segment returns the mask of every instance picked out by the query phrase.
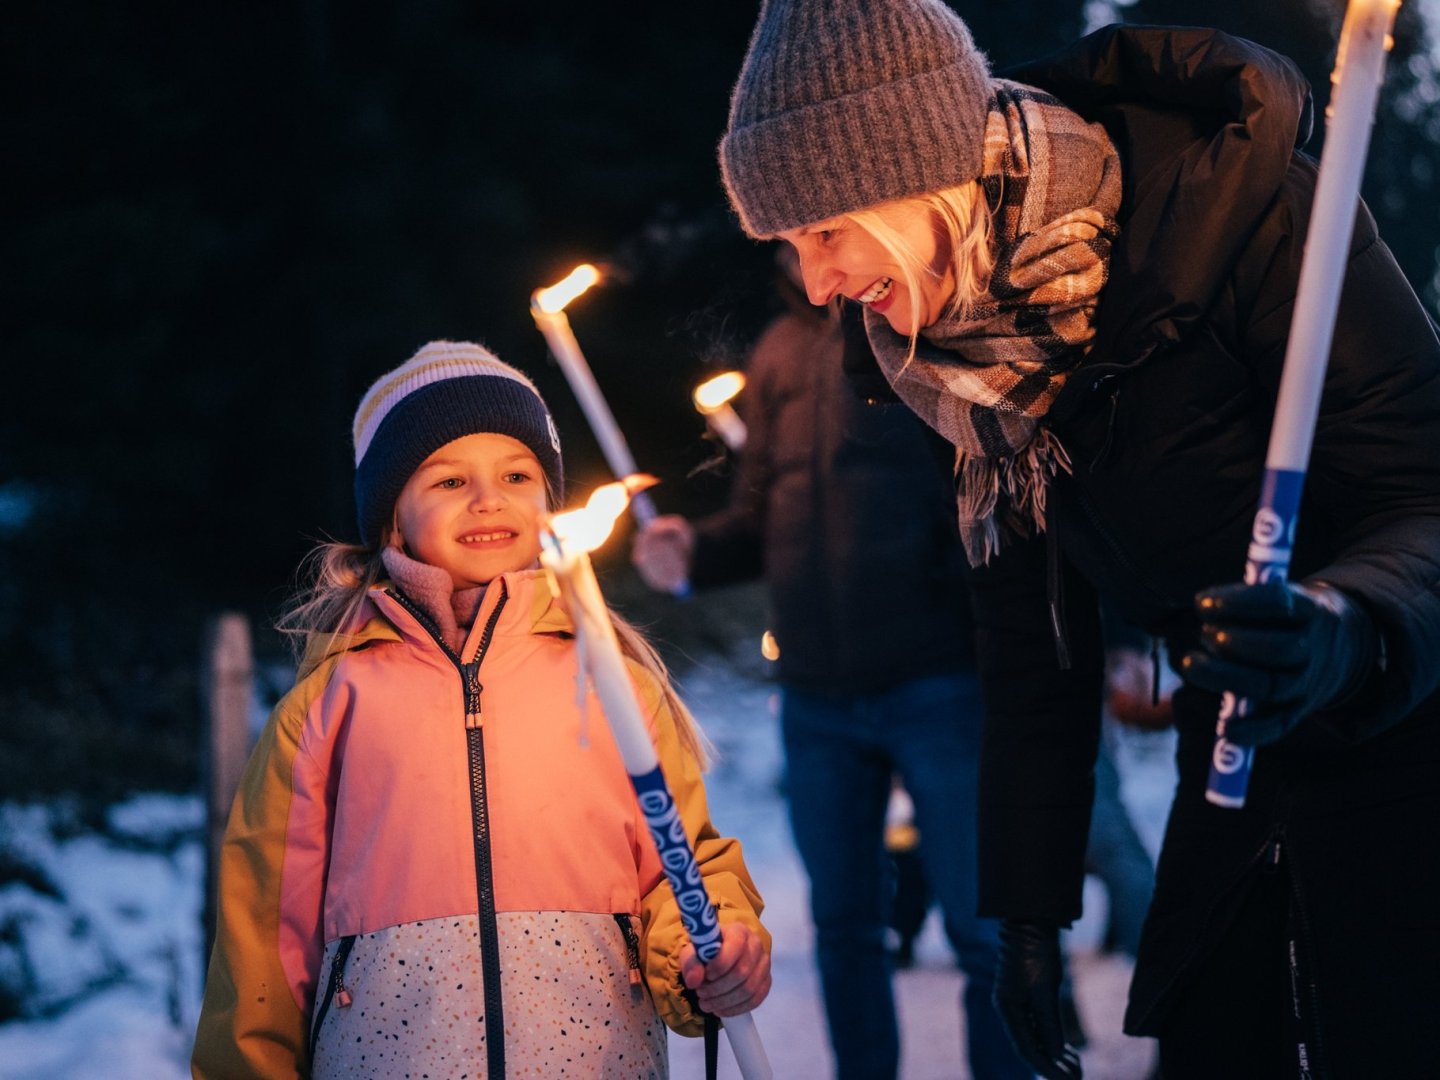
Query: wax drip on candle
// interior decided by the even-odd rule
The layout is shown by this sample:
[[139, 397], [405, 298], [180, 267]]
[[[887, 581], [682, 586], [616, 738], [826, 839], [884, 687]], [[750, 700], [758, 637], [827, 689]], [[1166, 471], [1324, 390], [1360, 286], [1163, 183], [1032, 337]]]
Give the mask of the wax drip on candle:
[[576, 702], [580, 716], [578, 744], [582, 749], [588, 749], [590, 745], [588, 732], [589, 720], [588, 702], [589, 698], [589, 648], [586, 635], [582, 632], [579, 618], [577, 616], [575, 638], [576, 654], [578, 666], [576, 676]]

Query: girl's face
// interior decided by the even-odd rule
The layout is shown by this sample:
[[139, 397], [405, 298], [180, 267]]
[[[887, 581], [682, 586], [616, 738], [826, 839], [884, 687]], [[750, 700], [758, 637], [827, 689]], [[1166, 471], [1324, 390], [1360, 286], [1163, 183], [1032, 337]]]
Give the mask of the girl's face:
[[504, 573], [534, 566], [540, 553], [539, 525], [547, 506], [545, 475], [536, 457], [524, 444], [508, 436], [481, 432], [448, 443], [430, 455], [411, 476], [397, 500], [395, 524], [401, 542], [412, 558], [448, 571], [457, 590], [483, 585]]
[[914, 254], [921, 265], [935, 272], [916, 274], [920, 319], [913, 326], [912, 295], [898, 258], [872, 234], [848, 216], [837, 217], [778, 234], [796, 249], [807, 294], [812, 304], [823, 305], [842, 295], [885, 317], [895, 332], [908, 336], [938, 320], [955, 292], [955, 277], [950, 262], [948, 242], [944, 241], [930, 210], [917, 203], [902, 200], [875, 207], [876, 212], [892, 227]]

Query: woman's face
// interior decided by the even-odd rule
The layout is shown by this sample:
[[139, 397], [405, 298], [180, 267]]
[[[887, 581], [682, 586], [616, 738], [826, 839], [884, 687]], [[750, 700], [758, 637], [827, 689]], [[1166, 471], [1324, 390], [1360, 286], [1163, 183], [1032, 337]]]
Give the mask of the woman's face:
[[780, 238], [790, 243], [799, 255], [801, 272], [810, 303], [822, 306], [840, 295], [858, 302], [886, 318], [895, 332], [907, 336], [938, 320], [955, 292], [955, 279], [948, 246], [929, 209], [912, 201], [900, 200], [873, 208], [903, 239], [929, 273], [921, 271], [914, 275], [919, 303], [919, 320], [913, 324], [912, 295], [898, 258], [868, 230], [846, 215], [780, 233]]
[[395, 525], [399, 540], [412, 558], [448, 571], [457, 590], [486, 584], [501, 574], [534, 566], [540, 553], [539, 525], [547, 504], [544, 472], [534, 454], [518, 440], [500, 434], [480, 433], [452, 441], [430, 455], [409, 478], [396, 503]]

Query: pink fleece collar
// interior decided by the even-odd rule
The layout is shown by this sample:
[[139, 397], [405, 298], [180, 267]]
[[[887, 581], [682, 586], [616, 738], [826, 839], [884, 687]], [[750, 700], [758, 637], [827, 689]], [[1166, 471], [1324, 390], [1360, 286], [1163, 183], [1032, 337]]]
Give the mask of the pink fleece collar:
[[440, 568], [415, 560], [396, 547], [387, 547], [382, 553], [382, 560], [388, 573], [404, 594], [422, 609], [436, 623], [446, 644], [457, 652], [462, 648], [485, 593], [485, 585], [456, 591], [449, 574]]

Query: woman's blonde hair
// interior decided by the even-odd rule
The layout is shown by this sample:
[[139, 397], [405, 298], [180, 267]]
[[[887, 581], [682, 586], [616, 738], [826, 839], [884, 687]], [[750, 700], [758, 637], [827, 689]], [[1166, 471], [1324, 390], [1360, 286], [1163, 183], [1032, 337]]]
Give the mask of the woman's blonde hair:
[[[966, 314], [986, 291], [994, 265], [991, 212], [978, 180], [965, 184], [908, 197], [850, 213], [846, 216], [881, 244], [897, 262], [911, 305], [911, 329], [907, 362], [914, 354], [920, 329], [920, 287], [923, 279], [942, 280], [947, 269], [955, 275], [955, 291], [942, 317]], [[888, 209], [905, 204], [915, 205], [929, 213], [941, 243], [939, 249], [940, 265], [928, 264], [889, 219]]]
[[[324, 645], [328, 651], [337, 635], [358, 630], [360, 616], [370, 589], [387, 577], [381, 553], [390, 540], [389, 528], [376, 548], [340, 542], [323, 542], [313, 548], [300, 567], [301, 587], [276, 622], [276, 628], [290, 639], [297, 661], [321, 638], [330, 638]], [[674, 688], [667, 666], [653, 647], [635, 627], [611, 610], [610, 614], [623, 655], [641, 665], [657, 680], [664, 702], [673, 717], [682, 746], [692, 754], [703, 771], [711, 756], [711, 747], [695, 719]]]

